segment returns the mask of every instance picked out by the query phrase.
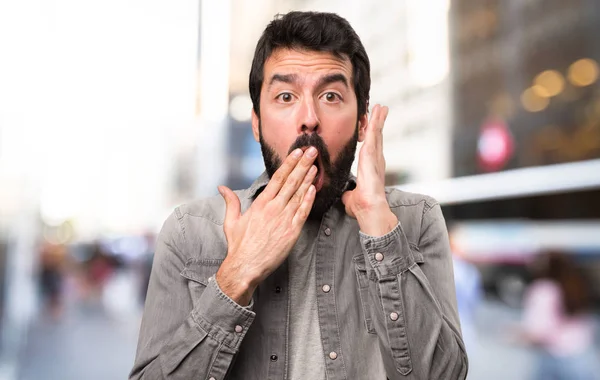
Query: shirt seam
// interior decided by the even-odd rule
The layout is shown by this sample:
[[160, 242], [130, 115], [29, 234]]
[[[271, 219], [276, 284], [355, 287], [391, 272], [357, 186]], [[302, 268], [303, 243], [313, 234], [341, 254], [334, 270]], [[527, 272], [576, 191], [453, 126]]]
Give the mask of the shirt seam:
[[402, 197], [407, 197], [405, 196], [412, 195], [417, 197], [421, 197], [418, 200], [404, 199], [405, 200], [399, 199], [394, 200], [399, 203], [390, 202], [390, 199], [388, 199], [388, 202], [392, 208], [403, 206], [415, 206], [421, 203], [426, 203], [430, 207], [438, 203], [435, 199], [428, 196], [427, 195], [412, 193], [405, 192], [395, 188], [391, 188], [391, 191], [385, 193], [391, 197], [395, 193]]
[[[182, 220], [183, 216], [182, 217], [181, 211], [179, 207], [178, 207], [174, 210], [179, 230], [179, 235], [181, 235], [182, 243], [183, 243], [182, 247], [187, 245], [187, 241], [185, 229], [185, 226]], [[174, 244], [174, 247], [177, 251], [184, 258], [186, 263], [189, 259], [188, 255], [180, 248], [179, 248], [177, 244]], [[185, 269], [185, 264], [184, 267]]]
[[224, 344], [225, 343], [221, 342], [216, 341], [220, 344], [219, 345], [216, 351], [216, 354], [211, 362], [208, 373], [206, 378], [210, 378], [208, 377], [212, 375], [211, 374], [215, 363], [218, 358], [219, 354], [221, 353], [222, 347]]
[[[424, 222], [430, 210], [431, 210], [436, 206], [440, 204], [437, 201], [436, 203], [429, 205], [428, 206], [430, 207], [425, 208], [425, 206], [422, 215], [421, 224], [420, 222], [419, 238], [417, 246], [420, 249], [423, 231], [423, 228]], [[426, 207], [427, 205], [427, 203], [426, 202]]]
[[[348, 380], [347, 370], [345, 365], [344, 354], [342, 350], [342, 345], [340, 333], [339, 315], [337, 305], [337, 303], [334, 299], [334, 305], [336, 321], [337, 333], [339, 344], [340, 354], [340, 358], [342, 362], [342, 367], [344, 371], [344, 378]], [[336, 278], [335, 277], [335, 269], [336, 261], [334, 260], [332, 267], [332, 281], [335, 285]], [[335, 297], [337, 293], [337, 289], [334, 289], [333, 297]], [[327, 371], [325, 371], [326, 376], [327, 378]]]
[[183, 220], [183, 217], [187, 216], [204, 219], [211, 222], [216, 225], [221, 226], [225, 223], [221, 222], [223, 221], [219, 221], [214, 219], [209, 216], [203, 215], [199, 215], [193, 214], [188, 211], [184, 212], [186, 213], [181, 214]]

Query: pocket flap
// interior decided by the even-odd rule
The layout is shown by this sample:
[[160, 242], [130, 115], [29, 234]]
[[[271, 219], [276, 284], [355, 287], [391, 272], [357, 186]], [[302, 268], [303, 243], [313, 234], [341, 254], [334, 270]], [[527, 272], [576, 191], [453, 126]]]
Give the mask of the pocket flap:
[[413, 258], [416, 263], [423, 264], [424, 262], [424, 258], [418, 246], [411, 243], [409, 243], [411, 254]]
[[210, 277], [215, 275], [223, 261], [224, 260], [210, 259], [203, 259], [199, 260], [191, 260], [187, 262], [184, 268], [181, 272], [180, 275], [188, 279], [202, 284], [206, 286]]
[[363, 253], [360, 254], [353, 257], [353, 260], [356, 266], [357, 270], [361, 271], [362, 272], [366, 272], [366, 265], [364, 255]]

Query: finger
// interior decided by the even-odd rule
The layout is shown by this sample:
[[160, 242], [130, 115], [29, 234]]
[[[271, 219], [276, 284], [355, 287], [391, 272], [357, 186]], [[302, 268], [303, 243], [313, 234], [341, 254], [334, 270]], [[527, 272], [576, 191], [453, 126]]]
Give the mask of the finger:
[[311, 184], [308, 189], [299, 208], [296, 211], [294, 216], [292, 220], [292, 226], [295, 228], [301, 228], [306, 221], [310, 213], [310, 211], [314, 202], [316, 191], [315, 186]]
[[367, 125], [364, 144], [369, 144], [373, 139], [373, 132], [376, 118], [378, 117], [380, 105], [379, 104], [375, 104], [372, 109], [371, 112], [368, 124]]
[[383, 154], [383, 136], [382, 131], [390, 108], [376, 104], [373, 109], [366, 133], [364, 145], [367, 146], [366, 150], [371, 154], [376, 154], [378, 153]]
[[240, 201], [238, 197], [232, 190], [225, 186], [219, 186], [218, 189], [225, 202], [226, 206], [226, 210], [224, 224], [224, 229], [227, 235], [233, 223], [238, 220], [241, 215], [241, 206]]
[[304, 153], [304, 154], [292, 172], [288, 177], [285, 183], [279, 192], [277, 197], [281, 203], [281, 205], [285, 207], [295, 193], [300, 187], [307, 174], [311, 168], [317, 156], [317, 149], [313, 147], [309, 147]]
[[314, 165], [312, 165], [309, 170], [306, 174], [300, 186], [292, 196], [287, 203], [286, 208], [289, 213], [294, 214], [300, 206], [310, 186], [314, 180], [316, 176], [317, 172], [317, 167]]
[[387, 106], [383, 106], [379, 104], [376, 104], [373, 109], [369, 122], [368, 127], [369, 132], [374, 133], [380, 133], [382, 131], [389, 112], [389, 108]]
[[382, 146], [383, 144], [383, 129], [389, 112], [389, 108], [385, 106], [382, 106], [379, 113], [377, 122], [375, 130], [378, 144]]
[[389, 113], [389, 107], [385, 106], [384, 105], [381, 109], [380, 122], [380, 129], [383, 130], [385, 123], [386, 120]]
[[350, 191], [345, 191], [342, 195], [341, 200], [344, 205], [348, 205], [351, 198], [352, 194], [354, 190], [348, 190]]
[[288, 177], [303, 156], [303, 153], [301, 149], [295, 149], [284, 161], [282, 165], [279, 168], [274, 174], [267, 185], [264, 190], [257, 199], [263, 199], [270, 200], [274, 198], [279, 192], [282, 187], [285, 183]]
[[354, 190], [343, 192], [341, 200], [345, 207], [346, 212], [350, 217], [355, 218], [356, 218], [354, 213], [349, 206], [350, 204], [351, 198], [354, 191]]

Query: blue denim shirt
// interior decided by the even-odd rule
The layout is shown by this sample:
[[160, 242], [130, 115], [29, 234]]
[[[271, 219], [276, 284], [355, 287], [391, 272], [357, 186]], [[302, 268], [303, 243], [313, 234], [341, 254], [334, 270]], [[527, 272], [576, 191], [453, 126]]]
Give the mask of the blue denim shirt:
[[[445, 223], [439, 204], [429, 197], [386, 188], [388, 203], [399, 220], [398, 225], [383, 237], [371, 237], [360, 232], [357, 221], [346, 215], [343, 204], [338, 200], [323, 217], [315, 246], [316, 283], [318, 318], [328, 380], [381, 379], [466, 379], [468, 364], [459, 326], [451, 256]], [[165, 222], [158, 239], [136, 356], [130, 379], [280, 380], [287, 379], [289, 328], [288, 266], [286, 262], [257, 287], [249, 308], [240, 306], [224, 294], [213, 279], [228, 250], [223, 228], [225, 205], [220, 195], [178, 207]], [[244, 212], [269, 180], [264, 173], [249, 189], [237, 191]]]

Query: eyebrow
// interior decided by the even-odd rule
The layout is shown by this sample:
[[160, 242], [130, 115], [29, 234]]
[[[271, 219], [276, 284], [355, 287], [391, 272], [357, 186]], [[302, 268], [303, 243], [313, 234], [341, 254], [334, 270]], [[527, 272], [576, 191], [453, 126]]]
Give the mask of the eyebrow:
[[[349, 88], [348, 81], [345, 75], [338, 73], [323, 76], [319, 80], [316, 87], [321, 88], [333, 83], [341, 83], [347, 88]], [[296, 74], [274, 74], [271, 78], [269, 82], [269, 88], [276, 82], [280, 82], [284, 83], [291, 84], [297, 81], [298, 77]]]
[[297, 81], [297, 75], [295, 74], [274, 74], [271, 78], [271, 79], [269, 83], [269, 87], [270, 87], [276, 82], [280, 82], [290, 84], [296, 81]]
[[321, 77], [317, 85], [317, 88], [321, 88], [333, 83], [342, 83], [346, 88], [350, 87], [348, 85], [348, 81], [345, 75], [344, 75], [340, 73], [335, 73], [337, 74], [331, 74]]

